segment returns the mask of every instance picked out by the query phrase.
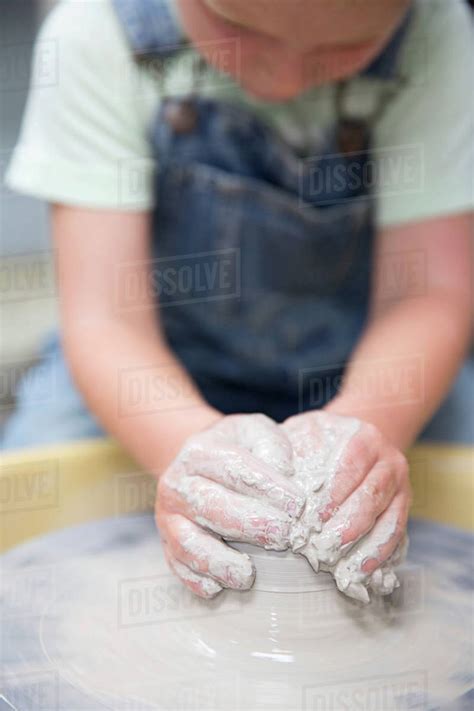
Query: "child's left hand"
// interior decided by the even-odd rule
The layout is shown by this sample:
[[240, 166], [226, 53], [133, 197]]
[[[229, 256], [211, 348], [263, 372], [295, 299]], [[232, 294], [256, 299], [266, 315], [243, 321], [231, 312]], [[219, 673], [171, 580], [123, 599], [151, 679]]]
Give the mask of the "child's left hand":
[[371, 587], [381, 593], [390, 593], [398, 583], [391, 569], [383, 566], [396, 554], [404, 540], [411, 495], [406, 458], [373, 425], [360, 420], [323, 411], [305, 413], [289, 418], [282, 426], [290, 440], [294, 453], [295, 479], [305, 490], [308, 497], [306, 509], [293, 537], [293, 550], [303, 553], [315, 569], [331, 569], [341, 590], [352, 597], [368, 601], [367, 586]]

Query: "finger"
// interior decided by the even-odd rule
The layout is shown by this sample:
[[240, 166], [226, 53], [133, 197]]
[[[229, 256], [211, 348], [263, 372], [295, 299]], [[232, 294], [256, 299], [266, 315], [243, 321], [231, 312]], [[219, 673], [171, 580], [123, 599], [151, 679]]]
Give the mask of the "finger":
[[159, 526], [166, 539], [167, 547], [174, 559], [185, 565], [196, 573], [210, 577], [217, 581], [220, 586], [240, 590], [246, 590], [252, 587], [255, 579], [255, 569], [249, 556], [239, 552], [224, 543], [192, 522], [178, 514], [167, 514], [160, 517]]
[[164, 550], [166, 559], [170, 568], [187, 588], [192, 592], [202, 598], [207, 599], [212, 599], [223, 589], [214, 579], [200, 575], [178, 561], [173, 557], [166, 544]]
[[[338, 588], [350, 596], [365, 602], [369, 601], [367, 586], [370, 575], [379, 567], [385, 563], [401, 541], [404, 535], [408, 515], [409, 499], [406, 492], [401, 492], [394, 499], [386, 511], [380, 516], [371, 532], [355, 545], [347, 557], [340, 560], [335, 568], [334, 575]], [[387, 592], [391, 592], [398, 582], [394, 574], [392, 589]]]
[[199, 476], [180, 476], [174, 481], [167, 477], [160, 480], [158, 494], [159, 507], [171, 513], [178, 513], [228, 540], [245, 542], [274, 550], [286, 550], [289, 545], [289, 535], [292, 520], [288, 514], [258, 500], [230, 491], [219, 484]]
[[397, 485], [392, 466], [389, 462], [379, 461], [369, 473], [360, 487], [355, 490], [323, 527], [321, 532], [312, 535], [309, 544], [313, 547], [320, 562], [329, 565], [333, 565], [359, 540], [372, 529], [378, 517], [389, 505], [395, 496]]
[[396, 547], [393, 553], [389, 556], [384, 564], [374, 570], [374, 572], [369, 576], [368, 585], [377, 595], [386, 595], [391, 593], [399, 584], [398, 579], [394, 571], [393, 567], [399, 564], [405, 559], [408, 546], [408, 536], [404, 533], [401, 540]]
[[[410, 500], [406, 494], [402, 493], [395, 497], [391, 506], [392, 511], [388, 510], [382, 515], [377, 523], [378, 531], [374, 527], [373, 532], [374, 539], [373, 546], [377, 548], [372, 556], [367, 556], [362, 567], [363, 572], [370, 575], [377, 568], [388, 560], [402, 540], [405, 534], [408, 517]], [[390, 534], [390, 527], [394, 529]], [[391, 521], [396, 521], [393, 525]]]
[[373, 437], [366, 434], [366, 427], [372, 427], [365, 424], [363, 429], [356, 433], [341, 456], [333, 478], [327, 482], [327, 494], [321, 502], [320, 511], [320, 517], [322, 522], [328, 521], [334, 513], [362, 484], [370, 471], [377, 463], [380, 452], [380, 436], [375, 432]]
[[233, 433], [236, 443], [248, 450], [257, 458], [264, 462], [273, 469], [284, 476], [291, 476], [293, 472], [292, 458], [293, 454], [291, 444], [285, 432], [270, 418], [262, 414], [229, 416], [226, 420], [233, 427]]
[[299, 516], [304, 506], [304, 495], [299, 486], [258, 459], [242, 447], [217, 439], [200, 435], [199, 437], [191, 438], [179, 456], [176, 464], [182, 467], [188, 476], [198, 476], [207, 478], [237, 493], [251, 497], [265, 500], [294, 517]]
[[390, 448], [391, 454], [387, 455], [385, 450], [383, 457], [381, 455], [382, 451], [387, 449], [382, 436], [375, 426], [369, 423], [364, 423], [360, 432], [356, 434], [350, 443], [341, 461], [339, 469], [332, 483], [328, 505], [322, 509], [320, 515], [323, 522], [328, 520], [347, 498], [362, 484], [368, 472], [376, 466], [378, 460], [383, 458], [385, 462], [390, 462], [395, 477], [398, 481], [408, 478], [408, 462], [400, 451]]
[[[332, 502], [334, 488], [337, 483], [346, 451], [349, 444], [362, 427], [360, 421], [353, 418], [340, 419], [327, 413], [313, 412], [307, 414], [303, 417], [299, 416], [291, 418], [281, 425], [287, 434], [293, 449], [293, 461], [297, 480], [303, 482], [306, 494], [311, 497], [314, 510], [322, 513]], [[367, 469], [359, 475], [361, 481]], [[358, 460], [358, 470], [361, 468]]]

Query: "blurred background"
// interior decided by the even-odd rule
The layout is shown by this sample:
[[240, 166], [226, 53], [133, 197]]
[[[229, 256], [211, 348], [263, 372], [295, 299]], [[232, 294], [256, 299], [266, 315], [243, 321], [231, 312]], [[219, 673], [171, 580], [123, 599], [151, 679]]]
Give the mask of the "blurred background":
[[57, 0], [0, 0], [0, 202], [0, 336], [1, 340], [0, 367], [0, 421], [7, 416], [12, 403], [12, 392], [19, 377], [32, 362], [38, 346], [45, 334], [57, 319], [56, 297], [53, 276], [51, 248], [48, 233], [48, 216], [46, 206], [40, 201], [12, 193], [4, 186], [3, 176], [20, 130], [22, 115], [27, 96], [32, 52], [35, 37], [42, 20]]

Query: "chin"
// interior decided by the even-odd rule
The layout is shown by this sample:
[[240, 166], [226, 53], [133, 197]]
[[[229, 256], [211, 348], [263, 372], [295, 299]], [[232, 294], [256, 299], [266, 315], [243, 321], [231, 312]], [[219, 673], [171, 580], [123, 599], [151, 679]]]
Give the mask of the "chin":
[[258, 87], [250, 83], [246, 83], [242, 82], [241, 85], [246, 92], [257, 99], [273, 103], [279, 103], [296, 99], [306, 91], [308, 87], [299, 87], [295, 89], [288, 90], [277, 88], [270, 90], [264, 87]]

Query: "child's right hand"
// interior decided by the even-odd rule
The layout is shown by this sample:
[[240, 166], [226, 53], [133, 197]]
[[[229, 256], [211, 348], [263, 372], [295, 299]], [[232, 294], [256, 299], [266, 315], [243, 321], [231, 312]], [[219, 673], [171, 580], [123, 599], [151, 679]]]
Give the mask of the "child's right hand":
[[261, 414], [225, 416], [208, 429], [189, 438], [176, 458], [159, 479], [156, 507], [156, 521], [162, 537], [166, 557], [172, 569], [187, 587], [201, 597], [212, 598], [224, 588], [249, 589], [254, 582], [255, 570], [249, 557], [231, 548], [222, 539], [253, 544], [274, 550], [285, 550], [289, 545], [289, 537], [292, 520], [300, 515], [304, 505], [304, 496], [297, 485], [288, 478], [292, 471], [292, 449], [285, 433], [270, 419]]

